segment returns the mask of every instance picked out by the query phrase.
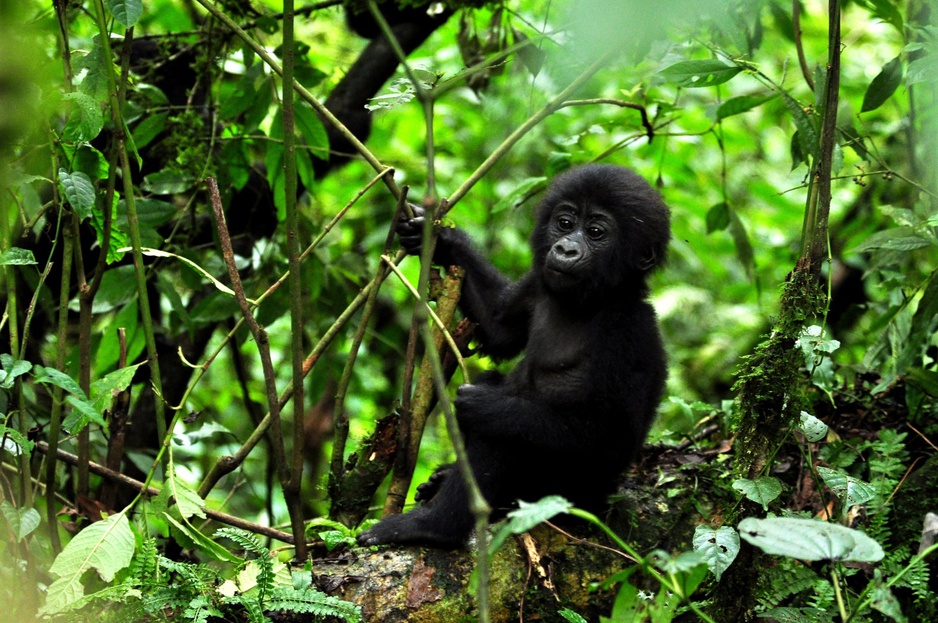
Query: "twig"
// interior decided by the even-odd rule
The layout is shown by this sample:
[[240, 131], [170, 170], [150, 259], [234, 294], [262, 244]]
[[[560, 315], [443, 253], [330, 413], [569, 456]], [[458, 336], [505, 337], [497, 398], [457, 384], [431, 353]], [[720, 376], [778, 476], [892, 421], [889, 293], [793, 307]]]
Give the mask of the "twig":
[[642, 125], [645, 129], [650, 144], [655, 136], [655, 131], [653, 125], [650, 121], [645, 106], [627, 101], [609, 98], [592, 98], [594, 99], [570, 100], [564, 103], [561, 107], [574, 106], [584, 106], [600, 104], [608, 104], [636, 110], [640, 112]]
[[802, 37], [802, 33], [800, 21], [800, 6], [801, 0], [792, 0], [792, 16], [794, 41], [802, 74], [812, 92], [815, 90], [815, 85], [808, 66], [803, 48]]
[[608, 52], [592, 64], [554, 98], [516, 129], [486, 158], [460, 187], [448, 197], [448, 206], [443, 214], [448, 211], [469, 192], [469, 191], [515, 144], [544, 119], [563, 106], [570, 96], [580, 88], [614, 57], [620, 52], [617, 48]]
[[[275, 460], [281, 484], [285, 488], [289, 485], [290, 471], [286, 460], [280, 415], [281, 409], [276, 387], [276, 375], [271, 358], [268, 334], [259, 324], [253, 315], [242, 285], [236, 263], [217, 184], [214, 178], [207, 178], [212, 208], [220, 243], [234, 293], [243, 317], [249, 328], [257, 346], [261, 360], [264, 376], [269, 412], [269, 430], [270, 448]], [[293, 533], [297, 540], [302, 540], [302, 524], [300, 534]]]
[[[288, 533], [263, 525], [247, 521], [229, 514], [214, 510], [206, 507], [201, 507], [207, 517], [219, 522], [246, 530], [253, 533], [265, 536], [287, 543], [293, 544], [293, 537]], [[88, 462], [89, 471], [95, 474], [150, 496], [157, 496], [161, 490], [152, 486], [145, 487], [144, 483], [94, 462]], [[56, 449], [56, 459], [70, 465], [77, 465], [79, 458], [75, 455], [60, 449]], [[41, 441], [36, 443], [36, 449], [45, 454], [49, 454], [49, 444]]]

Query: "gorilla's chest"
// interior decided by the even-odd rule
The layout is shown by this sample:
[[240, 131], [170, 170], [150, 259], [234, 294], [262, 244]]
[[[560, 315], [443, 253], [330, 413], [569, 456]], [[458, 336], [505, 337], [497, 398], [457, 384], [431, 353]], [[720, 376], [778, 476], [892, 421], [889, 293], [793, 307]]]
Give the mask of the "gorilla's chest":
[[591, 331], [589, 323], [569, 316], [550, 305], [543, 305], [534, 310], [523, 365], [529, 386], [542, 393], [568, 392], [585, 381]]

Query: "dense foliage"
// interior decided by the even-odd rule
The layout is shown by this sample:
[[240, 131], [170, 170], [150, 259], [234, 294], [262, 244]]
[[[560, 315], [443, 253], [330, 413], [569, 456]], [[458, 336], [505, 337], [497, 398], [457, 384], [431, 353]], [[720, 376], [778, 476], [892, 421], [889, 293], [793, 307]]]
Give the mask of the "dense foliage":
[[[448, 341], [470, 340], [448, 303], [459, 277], [430, 278], [416, 259], [402, 260], [390, 235], [402, 188], [471, 234], [504, 273], [519, 276], [528, 268], [531, 210], [550, 177], [578, 163], [610, 162], [629, 166], [659, 187], [672, 212], [673, 236], [668, 265], [650, 285], [671, 361], [667, 396], [649, 442], [668, 448], [711, 448], [718, 460], [698, 470], [700, 526], [683, 552], [638, 552], [613, 533], [610, 543], [643, 561], [609, 574], [610, 620], [770, 616], [779, 621], [938, 621], [934, 552], [938, 429], [938, 112], [938, 14], [929, 0], [844, 0], [836, 67], [830, 63], [828, 3], [773, 0], [603, 0], [444, 2], [432, 19], [413, 1], [377, 3], [410, 55], [398, 69], [393, 49], [374, 54], [373, 3], [316, 2], [297, 7], [272, 0], [25, 0], [0, 6], [0, 431], [0, 592], [10, 620], [98, 616], [205, 621], [217, 616], [260, 621], [276, 610], [357, 620], [359, 610], [311, 584], [303, 544], [284, 552], [302, 559], [292, 570], [267, 551], [304, 535], [346, 548], [373, 503], [398, 511], [435, 466], [454, 456], [433, 383], [446, 383], [458, 367]], [[496, 543], [562, 511], [601, 525], [598, 519], [552, 499], [520, 509], [496, 536]], [[367, 93], [340, 120], [368, 145], [364, 153], [328, 119], [319, 102], [339, 110], [341, 88]], [[729, 617], [721, 599], [736, 599], [735, 571], [748, 574], [743, 611]], [[450, 387], [496, 363], [468, 357]], [[448, 331], [425, 331], [427, 290]], [[411, 14], [421, 14], [424, 44], [395, 26]], [[396, 72], [387, 83], [354, 68], [367, 62]], [[824, 251], [801, 287], [799, 268], [815, 247]], [[827, 207], [814, 190], [825, 169], [833, 194]], [[570, 604], [559, 605], [557, 620], [582, 620]], [[825, 155], [824, 118], [837, 120]], [[281, 73], [295, 78], [296, 88], [283, 91]], [[823, 91], [836, 74], [837, 99]], [[729, 447], [737, 432], [748, 447]]]

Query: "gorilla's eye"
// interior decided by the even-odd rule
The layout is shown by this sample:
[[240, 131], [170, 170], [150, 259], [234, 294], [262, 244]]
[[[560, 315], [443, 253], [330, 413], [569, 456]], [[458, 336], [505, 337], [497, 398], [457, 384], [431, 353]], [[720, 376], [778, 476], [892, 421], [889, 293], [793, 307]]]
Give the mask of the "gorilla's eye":
[[575, 223], [573, 219], [567, 216], [559, 216], [557, 219], [558, 228], [562, 231], [566, 232], [571, 231], [575, 227]]
[[605, 231], [603, 228], [596, 226], [589, 226], [586, 231], [588, 237], [594, 240], [598, 240], [605, 236]]

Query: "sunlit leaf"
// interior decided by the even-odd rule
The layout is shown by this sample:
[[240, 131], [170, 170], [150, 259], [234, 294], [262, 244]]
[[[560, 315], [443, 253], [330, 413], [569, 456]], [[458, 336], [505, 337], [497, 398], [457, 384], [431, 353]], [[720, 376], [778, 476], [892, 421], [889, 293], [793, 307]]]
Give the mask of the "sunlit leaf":
[[0, 255], [0, 266], [13, 265], [33, 265], [37, 264], [32, 251], [30, 250], [17, 247], [12, 247]]
[[116, 20], [127, 29], [136, 24], [143, 12], [143, 5], [142, 0], [107, 0], [107, 7]]
[[813, 519], [782, 517], [770, 517], [765, 519], [747, 518], [739, 523], [738, 528], [740, 535], [744, 540], [770, 554], [790, 557], [801, 560], [812, 561], [828, 560], [833, 561], [876, 562], [882, 559], [884, 555], [882, 548], [877, 542], [860, 531], [837, 524]]
[[702, 553], [709, 568], [718, 582], [723, 572], [732, 564], [738, 554], [740, 541], [738, 533], [731, 527], [725, 526], [715, 529], [705, 525], [699, 525], [695, 530], [693, 541], [694, 550]]
[[746, 479], [738, 479], [732, 483], [732, 488], [737, 491], [741, 492], [746, 498], [761, 505], [764, 509], [768, 509], [768, 504], [774, 500], [781, 494], [782, 490], [781, 485], [777, 479], [769, 476], [765, 476], [754, 480]]
[[64, 169], [60, 169], [59, 174], [60, 186], [66, 198], [81, 220], [85, 220], [92, 215], [95, 199], [95, 190], [92, 182], [88, 175], [79, 171], [70, 174]]
[[657, 74], [665, 80], [683, 87], [706, 87], [718, 85], [726, 82], [743, 70], [740, 66], [730, 65], [715, 59], [709, 60], [695, 60], [679, 62], [666, 68]]
[[850, 476], [841, 471], [824, 467], [818, 467], [818, 473], [827, 485], [838, 497], [845, 501], [847, 507], [865, 503], [875, 497], [875, 489], [872, 485]]
[[118, 572], [130, 564], [135, 548], [135, 539], [126, 515], [122, 512], [110, 516], [104, 520], [93, 523], [81, 531], [70, 541], [56, 558], [49, 570], [52, 575], [59, 577], [49, 586], [46, 603], [40, 610], [40, 614], [53, 614], [65, 611], [69, 606], [80, 599], [84, 593], [82, 577], [87, 570], [93, 568], [105, 582], [110, 582]]

